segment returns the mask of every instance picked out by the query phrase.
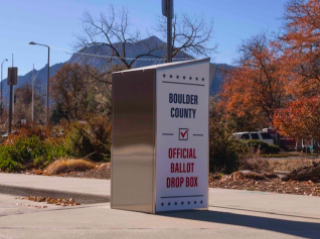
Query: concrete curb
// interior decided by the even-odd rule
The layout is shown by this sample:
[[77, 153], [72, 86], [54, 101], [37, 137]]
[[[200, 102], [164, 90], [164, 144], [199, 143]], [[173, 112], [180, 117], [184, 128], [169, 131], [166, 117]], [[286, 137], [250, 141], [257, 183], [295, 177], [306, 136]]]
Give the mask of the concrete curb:
[[89, 194], [81, 193], [66, 191], [52, 190], [35, 188], [27, 187], [9, 186], [0, 184], [0, 193], [5, 194], [7, 194], [17, 196], [39, 196], [57, 198], [72, 198], [77, 202], [81, 203], [82, 204], [88, 204], [103, 203], [110, 202], [110, 196], [104, 195]]

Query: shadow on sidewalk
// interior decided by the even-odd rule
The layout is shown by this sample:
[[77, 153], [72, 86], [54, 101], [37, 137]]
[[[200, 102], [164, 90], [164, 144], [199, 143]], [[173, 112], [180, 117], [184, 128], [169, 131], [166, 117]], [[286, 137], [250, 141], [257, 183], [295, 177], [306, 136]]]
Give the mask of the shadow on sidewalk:
[[177, 212], [162, 214], [162, 216], [177, 218], [186, 219], [216, 223], [226, 224], [245, 227], [266, 230], [305, 238], [318, 239], [320, 238], [320, 222], [316, 223], [278, 219], [255, 216], [244, 215], [225, 212], [207, 211], [195, 211], [191, 212]]

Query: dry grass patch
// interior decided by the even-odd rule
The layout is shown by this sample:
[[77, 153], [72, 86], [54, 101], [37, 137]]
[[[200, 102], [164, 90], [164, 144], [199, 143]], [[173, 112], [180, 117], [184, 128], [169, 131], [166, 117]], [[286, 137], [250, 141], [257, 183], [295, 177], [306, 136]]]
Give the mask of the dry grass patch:
[[106, 171], [111, 169], [111, 163], [110, 162], [108, 163], [103, 163], [97, 166], [97, 170], [100, 171]]
[[260, 174], [253, 172], [246, 172], [248, 173], [240, 172], [236, 172], [234, 173], [233, 173], [229, 176], [226, 178], [229, 180], [233, 180], [233, 181], [246, 179], [261, 180], [265, 180], [266, 178], [261, 174]]
[[92, 162], [82, 159], [61, 159], [55, 161], [46, 168], [46, 172], [49, 174], [53, 175], [56, 174], [65, 173], [73, 171], [84, 171], [92, 169], [96, 167], [96, 164]]
[[251, 170], [251, 171], [260, 173], [263, 172], [272, 172], [272, 168], [270, 166], [270, 160], [262, 158], [257, 158], [257, 157], [255, 158], [246, 158], [241, 160], [240, 167], [241, 170]]
[[316, 162], [316, 163], [320, 162], [320, 159], [308, 159], [303, 158], [299, 159], [288, 159], [282, 160], [268, 160], [269, 162], [269, 166], [272, 171], [286, 171], [290, 172], [292, 171], [300, 168], [313, 166], [312, 162]]
[[251, 157], [245, 158], [241, 160], [240, 165], [240, 170], [251, 170], [251, 171], [260, 173], [263, 172], [268, 172], [285, 171], [290, 172], [292, 171], [300, 168], [313, 166], [313, 162], [317, 162], [316, 163], [320, 162], [320, 159], [307, 159], [303, 157], [299, 159], [278, 159], [262, 158], [258, 155], [254, 155]]

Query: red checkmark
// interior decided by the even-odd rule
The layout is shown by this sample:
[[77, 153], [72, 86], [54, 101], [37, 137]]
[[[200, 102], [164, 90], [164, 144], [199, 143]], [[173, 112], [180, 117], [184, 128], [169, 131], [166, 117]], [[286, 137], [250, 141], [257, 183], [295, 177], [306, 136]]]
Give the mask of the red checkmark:
[[183, 139], [189, 130], [188, 128], [184, 133], [182, 132], [180, 132], [182, 137]]

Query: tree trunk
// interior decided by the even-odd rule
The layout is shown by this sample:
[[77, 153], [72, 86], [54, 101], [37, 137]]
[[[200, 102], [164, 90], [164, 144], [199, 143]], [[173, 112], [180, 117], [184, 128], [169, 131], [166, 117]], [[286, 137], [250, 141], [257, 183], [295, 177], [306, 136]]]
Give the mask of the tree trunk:
[[320, 163], [313, 162], [313, 166], [308, 167], [304, 167], [293, 171], [282, 179], [282, 181], [287, 181], [291, 180], [300, 181], [306, 181], [311, 180], [316, 181], [320, 181]]

